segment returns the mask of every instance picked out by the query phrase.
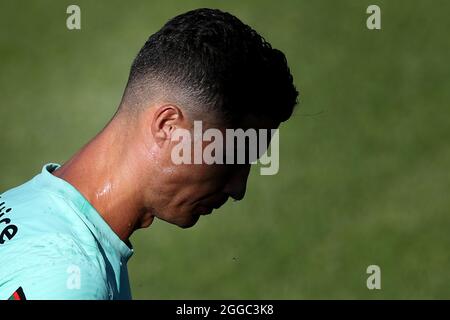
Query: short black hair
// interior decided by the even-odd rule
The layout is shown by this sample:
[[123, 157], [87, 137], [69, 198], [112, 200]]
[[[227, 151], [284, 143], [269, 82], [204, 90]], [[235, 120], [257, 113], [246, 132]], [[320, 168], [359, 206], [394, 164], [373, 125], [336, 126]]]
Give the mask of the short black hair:
[[285, 121], [290, 117], [297, 102], [298, 94], [284, 54], [280, 51], [271, 47], [269, 43], [254, 30], [231, 14], [215, 9], [201, 8], [184, 13], [171, 19], [155, 34], [151, 35], [133, 61], [125, 94], [142, 95], [162, 95], [170, 99], [182, 99], [196, 118], [206, 114], [213, 114], [224, 120], [233, 122], [246, 115], [269, 118], [279, 122]]

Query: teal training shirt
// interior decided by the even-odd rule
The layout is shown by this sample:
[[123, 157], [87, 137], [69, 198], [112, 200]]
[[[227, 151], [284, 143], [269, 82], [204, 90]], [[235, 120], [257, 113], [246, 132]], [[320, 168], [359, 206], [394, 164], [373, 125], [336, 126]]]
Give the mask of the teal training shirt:
[[19, 298], [34, 299], [131, 299], [127, 268], [127, 262], [133, 252], [113, 231], [86, 199], [69, 183], [51, 174], [60, 165], [51, 163], [43, 167], [42, 172], [29, 181], [0, 195], [0, 300]]

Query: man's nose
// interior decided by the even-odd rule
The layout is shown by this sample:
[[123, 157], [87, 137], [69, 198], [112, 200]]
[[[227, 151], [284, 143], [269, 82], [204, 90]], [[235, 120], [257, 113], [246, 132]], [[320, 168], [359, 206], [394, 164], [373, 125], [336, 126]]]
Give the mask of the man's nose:
[[250, 170], [250, 165], [243, 165], [245, 166], [240, 166], [239, 170], [238, 170], [232, 175], [225, 188], [224, 192], [229, 195], [235, 200], [238, 201], [243, 199], [245, 195], [248, 177]]

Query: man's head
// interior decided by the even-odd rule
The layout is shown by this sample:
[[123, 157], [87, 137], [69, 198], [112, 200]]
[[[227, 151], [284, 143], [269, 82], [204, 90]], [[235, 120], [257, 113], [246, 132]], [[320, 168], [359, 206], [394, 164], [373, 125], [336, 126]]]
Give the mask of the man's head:
[[[144, 201], [154, 216], [182, 227], [190, 227], [197, 221], [199, 216], [219, 207], [230, 197], [239, 200], [244, 196], [250, 164], [175, 164], [172, 158], [172, 152], [176, 143], [173, 138], [177, 129], [192, 130], [194, 121], [202, 121], [203, 129], [216, 128], [222, 132], [229, 128], [276, 128], [291, 116], [298, 96], [284, 53], [270, 46], [258, 33], [229, 13], [211, 9], [197, 9], [178, 16], [170, 20], [156, 33], [149, 38], [137, 55], [132, 65], [129, 78], [122, 101], [115, 118], [125, 120], [133, 134], [133, 143], [139, 151], [134, 158], [141, 172]], [[201, 149], [209, 144], [201, 141]]]

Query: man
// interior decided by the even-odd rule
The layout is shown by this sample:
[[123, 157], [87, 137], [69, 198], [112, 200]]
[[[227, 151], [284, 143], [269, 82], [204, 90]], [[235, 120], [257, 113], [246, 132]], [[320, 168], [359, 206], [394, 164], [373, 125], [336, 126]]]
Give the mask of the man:
[[276, 128], [291, 115], [298, 96], [284, 54], [275, 49], [253, 30], [230, 14], [210, 9], [197, 9], [175, 17], [148, 39], [133, 62], [124, 95], [116, 113], [104, 129], [62, 166], [50, 163], [44, 166], [41, 173], [23, 185], [7, 191], [0, 196], [0, 299], [127, 299], [131, 298], [126, 264], [133, 251], [128, 237], [137, 229], [150, 226], [155, 217], [184, 228], [192, 227], [200, 217], [223, 205], [229, 197], [239, 200], [244, 197], [250, 164], [174, 164], [172, 151], [176, 143], [174, 136], [177, 129], [192, 130], [194, 120], [202, 121], [203, 129], [214, 128], [223, 131], [229, 128]]

